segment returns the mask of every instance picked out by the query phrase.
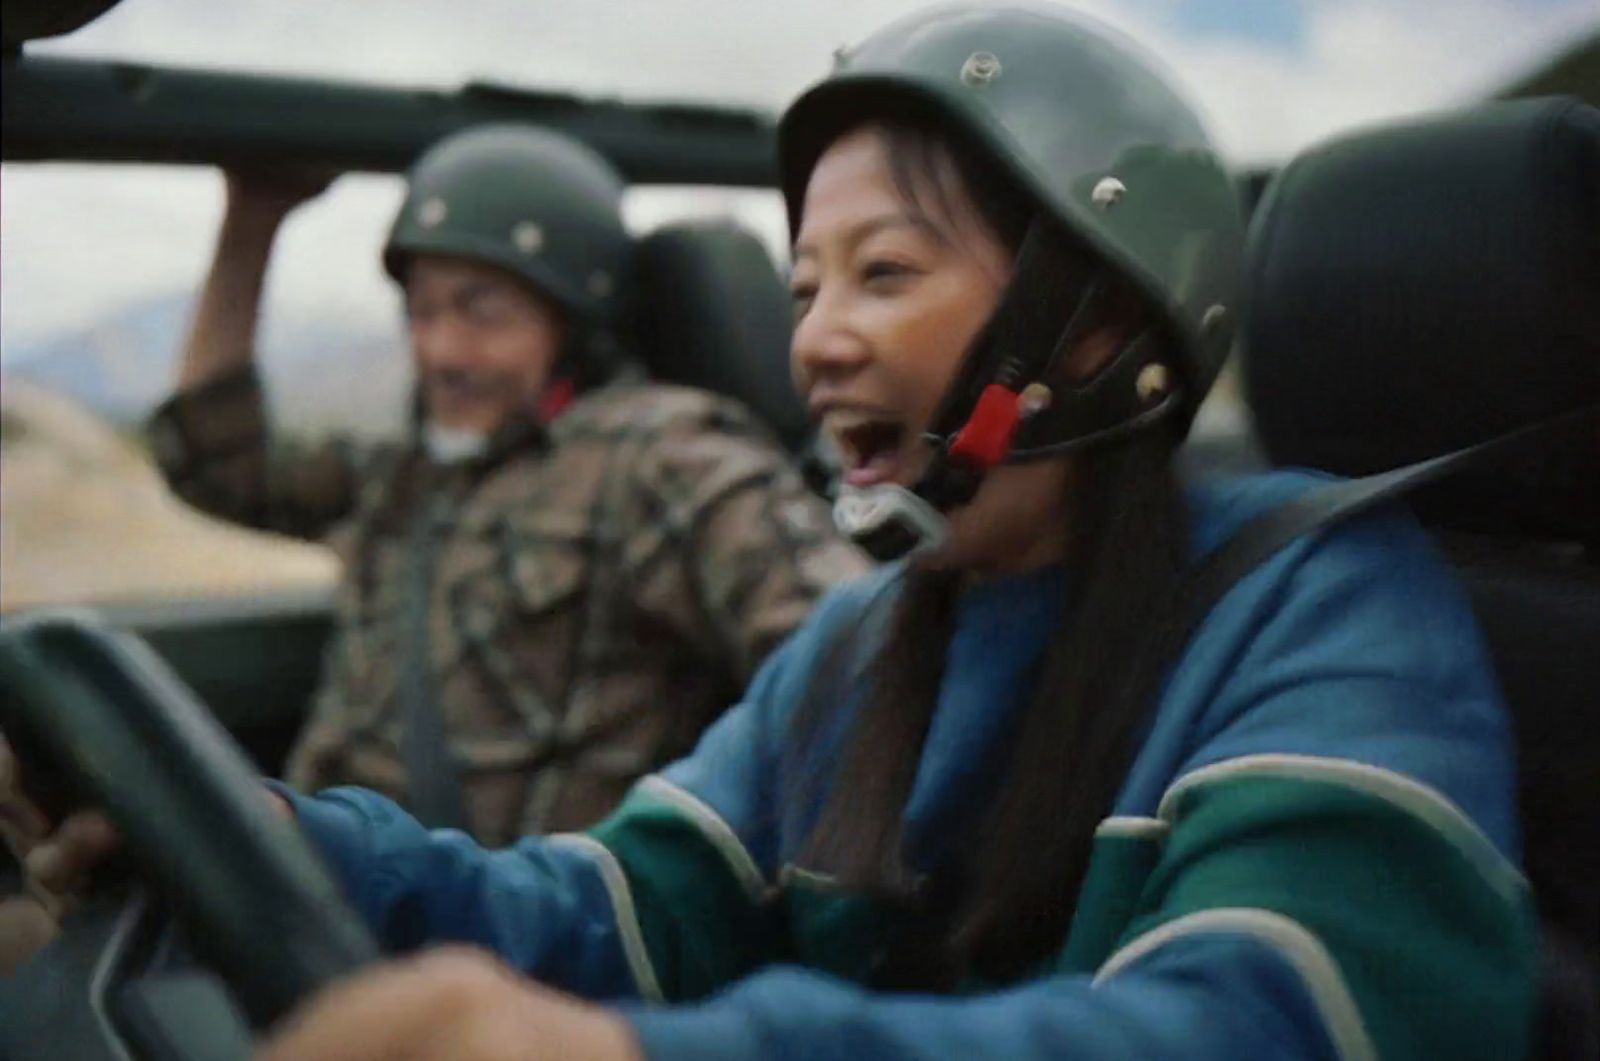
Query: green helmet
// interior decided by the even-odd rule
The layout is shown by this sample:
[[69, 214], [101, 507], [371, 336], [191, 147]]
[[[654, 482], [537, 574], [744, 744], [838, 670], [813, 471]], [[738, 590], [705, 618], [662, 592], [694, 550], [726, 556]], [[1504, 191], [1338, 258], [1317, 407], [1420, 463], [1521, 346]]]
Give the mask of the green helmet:
[[784, 115], [778, 131], [781, 179], [792, 231], [797, 230], [804, 193], [813, 166], [832, 139], [867, 116], [891, 116], [912, 107], [963, 127], [1054, 217], [1147, 298], [1177, 342], [1183, 373], [1184, 410], [1190, 416], [1216, 375], [1230, 344], [1240, 287], [1242, 223], [1236, 191], [1192, 106], [1171, 86], [1159, 63], [1123, 35], [1090, 18], [1059, 8], [966, 5], [916, 13], [889, 25], [856, 47], [840, 53], [833, 73], [801, 96]]
[[622, 180], [600, 156], [579, 142], [547, 130], [522, 125], [492, 125], [473, 128], [444, 138], [422, 155], [410, 172], [406, 197], [391, 228], [383, 253], [386, 270], [402, 282], [406, 260], [412, 254], [438, 254], [464, 257], [497, 266], [517, 275], [574, 316], [577, 324], [604, 328], [615, 320], [630, 242], [621, 218]]

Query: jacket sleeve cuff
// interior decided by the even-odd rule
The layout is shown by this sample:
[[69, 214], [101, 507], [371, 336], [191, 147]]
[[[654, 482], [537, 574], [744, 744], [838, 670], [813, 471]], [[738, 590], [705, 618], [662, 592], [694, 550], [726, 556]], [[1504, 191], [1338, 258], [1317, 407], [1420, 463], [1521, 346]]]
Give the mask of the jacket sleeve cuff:
[[185, 477], [209, 460], [228, 456], [260, 443], [266, 432], [263, 392], [254, 366], [248, 366], [175, 394], [155, 409], [146, 428], [154, 458], [168, 476]]
[[361, 883], [367, 869], [363, 834], [366, 823], [357, 809], [346, 802], [303, 795], [281, 781], [265, 780], [266, 786], [289, 804], [298, 825], [340, 885], [347, 898], [358, 906], [362, 891]]

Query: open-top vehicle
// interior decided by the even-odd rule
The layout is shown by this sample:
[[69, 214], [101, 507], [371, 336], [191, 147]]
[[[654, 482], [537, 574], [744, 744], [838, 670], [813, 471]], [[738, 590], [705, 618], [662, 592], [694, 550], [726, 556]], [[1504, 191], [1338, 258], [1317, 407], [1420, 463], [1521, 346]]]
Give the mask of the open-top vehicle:
[[[328, 618], [326, 600], [301, 592], [236, 599], [105, 604], [93, 623], [11, 616], [0, 636], [1, 726], [30, 759], [58, 764], [61, 799], [104, 802], [129, 835], [133, 885], [82, 911], [56, 945], [0, 990], [0, 1042], [12, 1057], [238, 1057], [251, 1035], [317, 987], [377, 955], [300, 840], [253, 798], [253, 770], [277, 768], [316, 680]], [[70, 160], [251, 166], [268, 163], [396, 173], [442, 134], [484, 121], [519, 120], [558, 128], [592, 144], [634, 182], [768, 186], [773, 181], [771, 124], [760, 114], [700, 107], [624, 104], [480, 86], [444, 93], [30, 56], [25, 38], [72, 27], [61, 6], [26, 9], [7, 3], [1, 91], [5, 161]], [[1530, 874], [1553, 941], [1544, 1049], [1555, 1057], [1593, 1047], [1600, 988], [1600, 864], [1593, 645], [1600, 643], [1600, 534], [1590, 493], [1600, 478], [1600, 435], [1591, 423], [1562, 437], [1566, 461], [1547, 476], [1510, 457], [1424, 495], [1420, 510], [1456, 547], [1521, 730]], [[1311, 464], [1344, 474], [1379, 473], [1482, 438], [1418, 438], [1405, 405], [1337, 352], [1358, 341], [1371, 357], [1400, 358], [1419, 394], [1479, 401], [1494, 431], [1518, 429], [1558, 411], [1562, 388], [1592, 386], [1600, 365], [1575, 359], [1576, 379], [1506, 380], [1506, 360], [1445, 380], [1453, 355], [1484, 345], [1441, 325], [1419, 350], [1414, 318], [1366, 331], [1356, 318], [1375, 296], [1356, 267], [1326, 275], [1304, 266], [1331, 231], [1355, 231], [1361, 203], [1327, 197], [1326, 158], [1299, 172], [1324, 175], [1273, 193], [1280, 243], [1255, 247], [1256, 300], [1243, 331], [1250, 345], [1249, 395], [1272, 413], [1260, 433], [1200, 434], [1189, 447], [1195, 473], [1273, 461]], [[654, 374], [736, 395], [760, 412], [800, 452], [807, 432], [784, 368], [789, 308], [777, 274], [755, 239], [722, 226], [670, 227], [645, 242], [653, 298], [641, 309], [645, 359]], [[1474, 273], [1422, 270], [1466, 222], [1459, 204], [1420, 201], [1389, 220], [1417, 237], [1405, 247], [1366, 244], [1364, 264], [1416, 296], [1437, 296], [1437, 319], [1461, 321], [1465, 290], [1494, 272], [1492, 256]], [[1600, 102], [1600, 37], [1513, 88], [1515, 94], [1565, 92]], [[1596, 278], [1594, 246], [1555, 245], [1546, 259], [1497, 263], [1564, 297], [1576, 280]], [[1584, 200], [1560, 161], [1531, 175], [1530, 218]], [[1515, 316], [1585, 311], [1528, 297], [1475, 320], [1484, 337], [1552, 324]], [[1348, 187], [1378, 194], [1396, 186], [1380, 151], [1353, 148], [1330, 155], [1349, 168]], [[1281, 338], [1283, 313], [1319, 321], [1318, 340], [1301, 349]], [[1424, 166], [1427, 132], [1377, 144]], [[1239, 194], [1253, 204], [1266, 179], [1242, 173]], [[132, 631], [148, 641], [154, 655], [110, 631]], [[1500, 386], [1534, 398], [1496, 402]], [[85, 19], [110, 3], [72, 5]], [[240, 756], [224, 729], [254, 758]]]

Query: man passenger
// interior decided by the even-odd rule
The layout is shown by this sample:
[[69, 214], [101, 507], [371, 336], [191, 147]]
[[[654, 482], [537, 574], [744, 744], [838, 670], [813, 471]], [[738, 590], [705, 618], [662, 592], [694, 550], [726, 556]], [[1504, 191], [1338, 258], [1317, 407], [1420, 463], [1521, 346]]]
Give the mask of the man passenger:
[[288, 211], [318, 190], [229, 175], [227, 212], [184, 356], [178, 390], [151, 422], [156, 457], [173, 488], [194, 506], [241, 524], [330, 541], [346, 565], [321, 687], [288, 766], [288, 780], [309, 790], [353, 782], [398, 795], [431, 826], [465, 826], [483, 843], [586, 826], [607, 813], [639, 775], [686, 752], [827, 587], [865, 571], [863, 556], [835, 536], [825, 504], [811, 495], [772, 436], [742, 406], [700, 391], [644, 381], [628, 363], [619, 326], [630, 244], [620, 216], [621, 180], [584, 145], [537, 128], [492, 125], [447, 137], [418, 161], [382, 255], [404, 295], [416, 376], [414, 431], [406, 444], [365, 451], [345, 440], [295, 452], [270, 436], [255, 368], [253, 334], [272, 239]]

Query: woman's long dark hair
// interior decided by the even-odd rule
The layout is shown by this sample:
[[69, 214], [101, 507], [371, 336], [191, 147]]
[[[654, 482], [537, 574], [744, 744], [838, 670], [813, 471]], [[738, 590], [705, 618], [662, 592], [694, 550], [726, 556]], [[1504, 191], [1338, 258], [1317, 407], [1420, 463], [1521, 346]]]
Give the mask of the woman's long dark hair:
[[[933, 868], [933, 879], [920, 879], [906, 864], [900, 826], [939, 691], [961, 583], [959, 573], [914, 564], [906, 573], [885, 640], [867, 670], [868, 689], [827, 778], [791, 778], [791, 796], [823, 791], [822, 807], [798, 857], [802, 865], [898, 903], [907, 916], [880, 977], [884, 986], [940, 988], [970, 976], [999, 981], [1017, 978], [1059, 950], [1066, 937], [1098, 823], [1110, 810], [1150, 704], [1137, 703], [1136, 662], [1185, 563], [1186, 515], [1171, 462], [1175, 435], [1160, 424], [1129, 439], [1084, 453], [1060, 527], [1071, 569], [1062, 621], [1045, 652], [1030, 703], [1015, 724], [1009, 758], [986, 814], [979, 813], [955, 864]], [[926, 119], [877, 123], [901, 194], [916, 208], [950, 214], [961, 193], [993, 233], [1015, 251], [1036, 209], [1029, 198], [983, 163], [985, 153]], [[1067, 231], [1049, 230], [1028, 286], [1047, 285], [1061, 314], [1023, 315], [1038, 335], [1006, 335], [1007, 341], [1051, 343], [1078, 298], [1088, 258]], [[802, 743], [815, 737], [819, 717], [837, 708], [837, 691], [825, 677], [797, 716], [793, 738]]]

